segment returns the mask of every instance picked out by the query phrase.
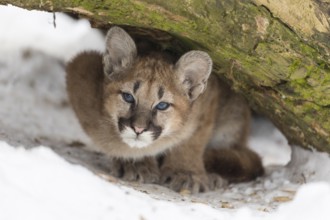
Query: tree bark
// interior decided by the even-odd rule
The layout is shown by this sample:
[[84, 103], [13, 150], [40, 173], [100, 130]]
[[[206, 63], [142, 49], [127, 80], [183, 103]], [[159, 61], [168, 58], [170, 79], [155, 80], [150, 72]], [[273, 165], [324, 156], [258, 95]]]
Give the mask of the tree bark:
[[269, 117], [285, 135], [292, 144], [298, 144], [305, 147], [314, 147], [319, 150], [330, 152], [330, 72], [329, 68], [330, 60], [330, 18], [329, 14], [330, 0], [233, 0], [229, 1], [221, 0], [205, 1], [195, 0], [185, 1], [166, 0], [67, 0], [46, 1], [34, 0], [0, 0], [0, 4], [11, 4], [28, 9], [35, 9], [56, 12], [65, 12], [89, 19], [93, 27], [100, 28], [106, 30], [112, 25], [127, 25], [126, 29], [137, 38], [146, 38], [163, 48], [179, 54], [190, 49], [201, 49], [207, 51], [211, 56], [215, 64], [214, 71], [225, 80], [238, 92], [244, 95], [253, 109]]

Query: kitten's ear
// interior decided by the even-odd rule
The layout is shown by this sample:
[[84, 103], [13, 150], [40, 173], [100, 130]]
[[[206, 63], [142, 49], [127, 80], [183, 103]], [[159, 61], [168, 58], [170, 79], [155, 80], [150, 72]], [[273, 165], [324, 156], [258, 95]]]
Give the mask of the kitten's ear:
[[132, 38], [121, 28], [116, 26], [111, 28], [108, 32], [106, 36], [106, 51], [103, 57], [104, 72], [108, 77], [112, 78], [114, 74], [120, 73], [131, 65], [137, 55], [137, 51], [136, 46]]
[[187, 95], [191, 101], [195, 100], [199, 95], [203, 93], [206, 88], [208, 79], [212, 70], [212, 60], [208, 54], [204, 52], [200, 51], [190, 51], [182, 56], [175, 65], [175, 71], [179, 79], [180, 83], [184, 88]]

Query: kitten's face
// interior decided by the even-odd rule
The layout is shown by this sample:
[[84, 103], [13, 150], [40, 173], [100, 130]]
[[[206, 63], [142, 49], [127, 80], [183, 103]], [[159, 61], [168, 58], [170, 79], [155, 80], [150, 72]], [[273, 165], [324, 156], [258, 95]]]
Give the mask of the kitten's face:
[[116, 128], [123, 142], [133, 148], [142, 148], [147, 147], [155, 141], [179, 131], [187, 117], [190, 107], [190, 101], [180, 88], [176, 84], [172, 66], [168, 64], [152, 58], [146, 59], [136, 62], [132, 68], [122, 74], [123, 78], [111, 81], [106, 85], [106, 93], [105, 108], [107, 113], [110, 117]]
[[141, 148], [148, 147], [154, 142], [181, 130], [190, 113], [190, 107], [194, 100], [205, 90], [208, 78], [211, 72], [212, 66], [212, 60], [205, 52], [199, 51], [191, 51], [185, 54], [174, 64], [168, 62], [160, 56], [138, 57], [135, 43], [131, 37], [122, 29], [118, 27], [113, 27], [108, 31], [106, 39], [106, 51], [103, 56], [103, 63], [104, 73], [107, 78], [105, 88], [104, 106], [106, 112], [115, 128], [123, 141], [129, 146], [133, 148]]

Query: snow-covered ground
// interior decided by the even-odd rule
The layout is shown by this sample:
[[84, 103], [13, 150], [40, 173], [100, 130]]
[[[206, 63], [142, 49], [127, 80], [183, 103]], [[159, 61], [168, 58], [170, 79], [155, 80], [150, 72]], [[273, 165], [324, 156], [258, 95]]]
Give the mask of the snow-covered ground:
[[262, 157], [267, 169], [266, 175], [251, 183], [234, 184], [218, 191], [195, 195], [180, 195], [160, 186], [123, 182], [107, 175], [107, 165], [105, 156], [88, 150], [89, 139], [82, 131], [68, 103], [65, 88], [65, 80], [64, 63], [80, 51], [90, 49], [103, 51], [103, 34], [90, 28], [88, 22], [82, 20], [76, 21], [63, 14], [56, 13], [56, 29], [53, 24], [53, 14], [19, 9], [11, 6], [0, 6], [0, 164], [0, 219], [9, 220], [31, 219], [36, 220], [61, 219], [75, 220], [116, 219], [210, 219], [265, 219], [276, 220], [309, 219], [330, 220], [330, 160], [328, 154], [309, 151], [293, 146], [291, 150], [282, 134], [266, 119], [258, 117], [254, 120], [250, 144]]

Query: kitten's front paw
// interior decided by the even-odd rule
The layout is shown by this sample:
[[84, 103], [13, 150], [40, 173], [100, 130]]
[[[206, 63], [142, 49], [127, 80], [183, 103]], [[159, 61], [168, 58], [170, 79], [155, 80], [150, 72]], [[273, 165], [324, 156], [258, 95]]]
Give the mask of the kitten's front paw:
[[160, 174], [157, 162], [155, 159], [151, 158], [145, 158], [144, 160], [138, 161], [115, 160], [114, 166], [115, 168], [113, 173], [115, 176], [120, 178], [126, 181], [134, 182], [147, 183], [157, 183], [159, 182]]
[[219, 176], [215, 174], [207, 174], [205, 173], [201, 174], [197, 174], [193, 172], [189, 171], [180, 171], [168, 169], [164, 169], [162, 172], [160, 182], [163, 185], [175, 191], [180, 192], [187, 191], [194, 194], [196, 193], [205, 192], [219, 188], [227, 184], [227, 182]]

